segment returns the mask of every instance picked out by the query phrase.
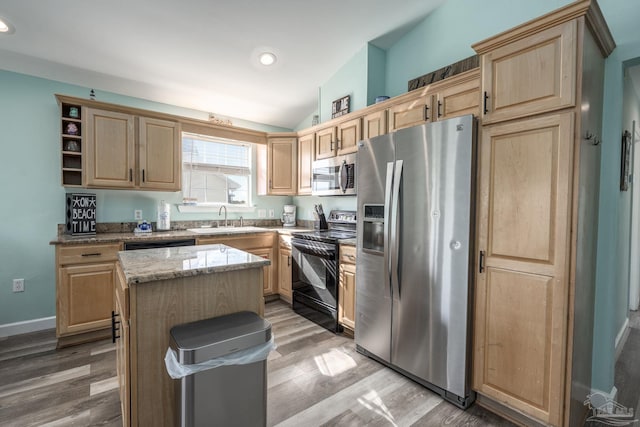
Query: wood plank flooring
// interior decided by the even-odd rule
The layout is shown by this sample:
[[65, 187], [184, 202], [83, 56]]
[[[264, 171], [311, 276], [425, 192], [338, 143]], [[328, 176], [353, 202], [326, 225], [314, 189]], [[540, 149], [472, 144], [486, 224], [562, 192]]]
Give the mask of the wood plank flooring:
[[[354, 340], [329, 332], [296, 314], [284, 303], [276, 301], [266, 304], [265, 317], [271, 322], [278, 347], [270, 356], [268, 362], [268, 426], [477, 426], [508, 426], [512, 424], [475, 405], [464, 412], [423, 387], [355, 351]], [[121, 426], [119, 399], [115, 374], [115, 347], [109, 340], [56, 350], [53, 330], [0, 340], [0, 426]]]

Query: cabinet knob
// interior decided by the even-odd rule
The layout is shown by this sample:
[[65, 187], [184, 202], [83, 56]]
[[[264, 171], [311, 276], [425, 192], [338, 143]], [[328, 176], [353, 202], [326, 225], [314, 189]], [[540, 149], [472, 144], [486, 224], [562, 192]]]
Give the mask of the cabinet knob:
[[132, 168], [130, 168], [129, 173], [129, 181], [132, 182], [133, 180], [133, 172]]
[[424, 119], [425, 121], [429, 120], [429, 116], [428, 115], [429, 109], [428, 105], [425, 105], [424, 114]]
[[145, 169], [142, 169], [142, 181], [144, 184], [145, 180]]
[[288, 266], [291, 266], [291, 257], [290, 254], [287, 258]]
[[442, 115], [441, 111], [442, 103], [441, 101], [438, 101], [438, 109], [437, 114], [439, 119]]
[[84, 253], [80, 256], [85, 257], [95, 257], [103, 255], [99, 252], [95, 252], [97, 253]]

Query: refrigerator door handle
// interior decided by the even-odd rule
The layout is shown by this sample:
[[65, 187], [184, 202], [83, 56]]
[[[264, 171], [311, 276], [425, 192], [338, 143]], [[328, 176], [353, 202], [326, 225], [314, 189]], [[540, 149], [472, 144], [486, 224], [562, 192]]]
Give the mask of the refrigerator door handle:
[[392, 197], [391, 220], [390, 228], [391, 232], [391, 271], [390, 275], [391, 279], [393, 298], [399, 300], [401, 297], [401, 292], [398, 272], [400, 263], [399, 256], [399, 244], [400, 214], [401, 214], [399, 205], [400, 187], [403, 170], [403, 160], [397, 160], [394, 173]]
[[390, 240], [390, 225], [391, 223], [390, 218], [393, 183], [394, 162], [388, 162], [387, 164], [384, 203], [384, 222], [383, 239], [384, 251], [384, 279], [386, 286], [391, 287], [391, 263], [390, 265], [391, 257], [389, 251], [392, 243]]

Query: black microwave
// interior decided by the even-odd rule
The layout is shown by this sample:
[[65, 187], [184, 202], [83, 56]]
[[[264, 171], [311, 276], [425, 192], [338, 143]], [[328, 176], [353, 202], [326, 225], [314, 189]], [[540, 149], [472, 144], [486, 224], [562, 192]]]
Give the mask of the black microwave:
[[356, 195], [356, 153], [320, 160], [314, 161], [312, 167], [312, 195], [317, 196], [348, 195]]

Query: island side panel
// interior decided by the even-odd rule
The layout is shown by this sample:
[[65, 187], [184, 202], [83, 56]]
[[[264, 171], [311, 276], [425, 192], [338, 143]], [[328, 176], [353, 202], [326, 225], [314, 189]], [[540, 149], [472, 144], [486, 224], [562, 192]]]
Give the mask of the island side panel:
[[169, 345], [169, 330], [176, 325], [246, 310], [264, 316], [263, 279], [263, 267], [256, 268], [130, 285], [130, 316], [132, 377], [131, 397], [132, 401], [131, 410], [132, 426], [173, 426], [175, 417], [175, 402], [174, 381], [168, 376], [164, 363], [164, 357]]

